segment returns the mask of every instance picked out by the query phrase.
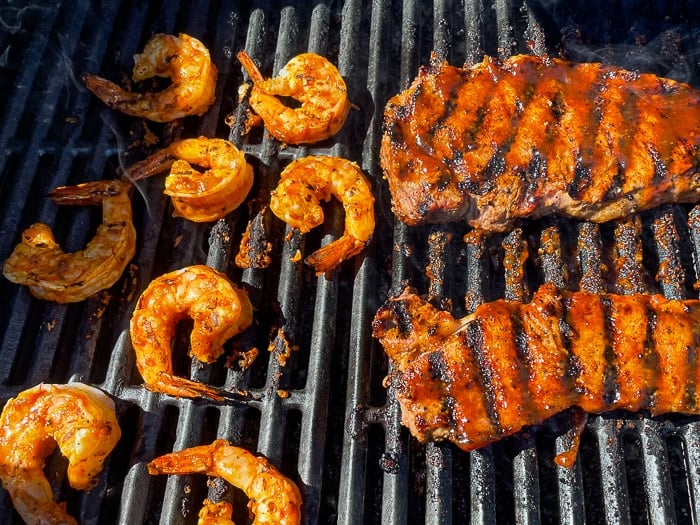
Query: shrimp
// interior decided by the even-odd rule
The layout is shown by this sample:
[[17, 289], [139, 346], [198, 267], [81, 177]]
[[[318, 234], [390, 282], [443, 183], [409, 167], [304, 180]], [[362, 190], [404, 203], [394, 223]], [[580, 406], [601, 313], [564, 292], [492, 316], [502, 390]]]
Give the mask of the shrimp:
[[[136, 181], [170, 169], [170, 174], [166, 177], [164, 194], [171, 196], [176, 215], [195, 222], [209, 222], [223, 217], [238, 207], [245, 199], [253, 185], [253, 168], [246, 162], [244, 153], [228, 140], [201, 137], [176, 141], [166, 148], [135, 164], [126, 171], [124, 176], [127, 180]], [[208, 169], [201, 174], [189, 164], [193, 163]]]
[[84, 74], [82, 78], [87, 88], [111, 108], [132, 116], [141, 117], [160, 123], [169, 122], [191, 115], [202, 115], [214, 103], [217, 74], [217, 68], [211, 61], [208, 49], [198, 40], [181, 32], [178, 36], [163, 34], [155, 34], [146, 44], [142, 53], [134, 55], [133, 81], [139, 82], [152, 77], [169, 77], [173, 82], [165, 89], [158, 92], [138, 93], [129, 91], [108, 80], [92, 74]]
[[[256, 65], [245, 51], [240, 51], [237, 56], [254, 83], [249, 100], [250, 106], [262, 119], [269, 132], [281, 142], [290, 144], [313, 143], [327, 138], [338, 132], [345, 122], [351, 106], [347, 96], [346, 84], [336, 67], [325, 58], [313, 53], [303, 53], [292, 58], [279, 72], [275, 78], [264, 79]], [[291, 97], [302, 104], [297, 108], [288, 107], [278, 97]]]
[[205, 363], [213, 363], [223, 352], [223, 343], [252, 325], [252, 306], [246, 292], [232, 283], [224, 274], [204, 265], [193, 265], [161, 276], [152, 281], [139, 298], [130, 323], [131, 341], [136, 354], [137, 367], [149, 390], [174, 396], [192, 398], [202, 396], [218, 401], [224, 400], [223, 394], [219, 389], [173, 375], [171, 340], [174, 336], [178, 322], [189, 315], [194, 322], [190, 340], [190, 354]]
[[88, 490], [96, 484], [106, 458], [121, 437], [121, 431], [117, 420], [113, 401], [99, 389], [81, 383], [72, 383], [67, 385], [40, 384], [22, 392], [15, 398], [8, 400], [0, 416], [0, 479], [4, 488], [8, 491], [16, 510], [27, 524], [77, 524], [76, 520], [67, 514], [64, 503], [55, 502], [50, 484], [43, 471], [46, 458], [51, 455], [57, 446], [68, 459], [67, 477], [71, 486], [78, 490]]
[[296, 484], [282, 474], [265, 458], [256, 456], [242, 448], [231, 445], [225, 440], [219, 439], [208, 445], [193, 447], [159, 457], [148, 463], [149, 474], [184, 474], [199, 473], [220, 477], [242, 490], [250, 500], [248, 507], [254, 518], [253, 525], [272, 523], [280, 525], [291, 525], [300, 523], [302, 502], [300, 493]]
[[270, 208], [276, 216], [301, 232], [306, 233], [323, 222], [324, 216], [319, 200], [328, 201], [332, 195], [342, 202], [345, 212], [345, 231], [341, 237], [316, 251], [305, 259], [306, 263], [313, 267], [318, 275], [330, 271], [343, 261], [361, 252], [368, 242], [373, 233], [375, 224], [374, 211], [374, 200], [369, 182], [356, 163], [336, 157], [310, 156], [293, 161], [282, 172], [278, 186], [271, 194]]
[[56, 204], [89, 205], [102, 205], [102, 222], [96, 233], [83, 250], [71, 253], [65, 253], [56, 241], [49, 226], [42, 223], [35, 223], [23, 232], [21, 244], [17, 245], [3, 266], [3, 275], [12, 282], [26, 285], [36, 298], [65, 303], [81, 301], [104, 289], [111, 287], [119, 278], [135, 253], [136, 243], [136, 233], [132, 220], [132, 212], [129, 194], [130, 185], [124, 181], [114, 180], [103, 180], [56, 188], [49, 195]]

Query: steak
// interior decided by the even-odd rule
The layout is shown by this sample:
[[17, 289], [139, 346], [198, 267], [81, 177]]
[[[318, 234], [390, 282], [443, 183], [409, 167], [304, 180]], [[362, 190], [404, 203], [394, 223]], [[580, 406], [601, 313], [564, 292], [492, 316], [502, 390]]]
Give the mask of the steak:
[[601, 413], [616, 409], [634, 411], [647, 410], [652, 414], [675, 413], [700, 414], [697, 389], [700, 373], [698, 354], [700, 347], [700, 300], [669, 300], [660, 295], [620, 295], [562, 291], [549, 283], [541, 286], [529, 303], [501, 300], [482, 304], [472, 314], [457, 320], [449, 313], [436, 308], [409, 289], [386, 302], [377, 313], [373, 322], [373, 333], [380, 341], [394, 366], [387, 379], [401, 406], [403, 423], [419, 441], [448, 440], [467, 451], [484, 446], [571, 407], [578, 407], [589, 413]]
[[391, 193], [394, 214], [408, 225], [466, 220], [472, 227], [486, 231], [507, 231], [516, 219], [556, 213], [573, 218], [604, 222], [670, 202], [695, 202], [700, 200], [700, 182], [698, 171], [700, 136], [700, 93], [685, 83], [596, 63], [576, 63], [554, 58], [520, 55], [502, 61], [488, 57], [471, 68], [458, 68], [441, 62], [422, 69], [410, 88], [390, 99], [386, 107], [380, 159]]

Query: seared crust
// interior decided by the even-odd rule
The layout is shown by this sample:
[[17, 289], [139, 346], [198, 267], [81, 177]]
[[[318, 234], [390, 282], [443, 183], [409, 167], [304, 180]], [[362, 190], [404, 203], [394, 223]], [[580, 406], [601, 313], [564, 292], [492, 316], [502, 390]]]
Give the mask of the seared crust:
[[465, 451], [478, 448], [576, 405], [591, 414], [618, 409], [633, 411], [648, 410], [653, 414], [676, 413], [700, 414], [697, 389], [699, 379], [698, 354], [700, 347], [700, 300], [673, 301], [657, 295], [619, 295], [561, 291], [550, 284], [544, 284], [527, 304], [501, 300], [483, 304], [467, 317], [460, 319], [436, 308], [409, 289], [380, 308], [373, 322], [374, 333], [395, 366], [388, 379], [401, 406], [403, 423], [419, 441], [450, 440]]
[[640, 74], [596, 63], [575, 63], [553, 58], [518, 55], [501, 62], [490, 57], [470, 68], [457, 68], [444, 63], [421, 70], [413, 85], [387, 102], [380, 159], [392, 196], [394, 214], [408, 225], [466, 220], [474, 227], [489, 231], [505, 231], [519, 218], [556, 213], [600, 223], [667, 202], [694, 202], [700, 199], [700, 183], [698, 172], [700, 137], [700, 94], [688, 85], [648, 74]]

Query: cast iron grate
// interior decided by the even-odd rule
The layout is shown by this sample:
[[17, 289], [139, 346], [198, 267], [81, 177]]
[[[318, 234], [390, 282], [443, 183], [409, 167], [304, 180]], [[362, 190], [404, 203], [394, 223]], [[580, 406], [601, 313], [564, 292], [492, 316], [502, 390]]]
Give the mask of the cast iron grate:
[[[582, 439], [581, 459], [573, 469], [557, 468], [552, 460], [568, 443], [566, 416], [468, 455], [444, 445], [419, 446], [400, 426], [398, 408], [381, 385], [388, 366], [368, 327], [379, 304], [407, 282], [463, 312], [497, 296], [526, 300], [542, 281], [588, 290], [659, 291], [670, 297], [695, 297], [700, 245], [700, 208], [671, 206], [602, 227], [549, 218], [521, 225], [509, 234], [479, 239], [460, 225], [410, 229], [394, 222], [377, 161], [383, 108], [388, 97], [406, 87], [432, 53], [457, 65], [520, 52], [561, 54], [576, 60], [599, 59], [698, 83], [697, 2], [674, 3], [482, 1], [302, 2], [170, 1], [157, 6], [135, 1], [76, 2], [9, 2], [0, 7], [0, 152], [0, 257], [4, 260], [26, 226], [38, 220], [51, 224], [66, 249], [80, 249], [100, 221], [97, 210], [56, 208], [44, 196], [54, 186], [117, 176], [120, 168], [148, 153], [141, 140], [150, 131], [162, 144], [176, 136], [226, 136], [244, 148], [257, 173], [251, 205], [210, 226], [175, 220], [156, 180], [141, 185], [133, 197], [139, 241], [134, 265], [112, 290], [78, 305], [61, 306], [34, 300], [26, 290], [0, 279], [0, 400], [39, 382], [87, 381], [103, 388], [116, 398], [124, 434], [95, 490], [82, 495], [66, 487], [62, 458], [53, 457], [46, 468], [55, 491], [81, 523], [192, 523], [205, 495], [233, 500], [238, 522], [246, 522], [245, 500], [239, 492], [198, 477], [149, 477], [144, 464], [158, 454], [223, 437], [264, 454], [300, 484], [305, 502], [305, 523], [584, 523], [668, 523], [696, 521], [700, 518], [700, 437], [696, 418], [645, 418], [640, 415], [614, 414], [591, 418]], [[259, 348], [260, 356], [247, 372], [218, 364], [203, 368], [180, 358], [180, 371], [202, 381], [255, 394], [247, 403], [224, 405], [175, 400], [142, 390], [126, 328], [136, 297], [152, 277], [196, 261], [210, 264], [245, 284], [256, 308], [256, 328], [245, 344]], [[285, 164], [307, 154], [341, 155], [357, 161], [374, 182], [377, 199], [378, 231], [366, 255], [346, 264], [327, 281], [291, 260], [297, 249], [307, 254], [342, 232], [342, 212], [331, 205], [328, 225], [304, 237], [291, 233], [261, 206]], [[260, 131], [241, 136], [245, 105], [238, 102], [237, 87], [245, 80], [234, 54], [244, 47], [269, 75], [297, 53], [310, 50], [330, 57], [347, 80], [350, 96], [358, 107], [337, 137], [312, 147], [282, 147]], [[172, 125], [148, 125], [105, 109], [80, 85], [79, 74], [89, 70], [119, 81], [131, 70], [131, 57], [154, 32], [193, 33], [207, 43], [220, 72], [216, 105], [203, 117]], [[257, 255], [271, 242], [269, 267], [240, 269], [234, 263], [241, 237], [249, 222]], [[0, 523], [19, 523], [5, 492], [0, 495]], [[297, 348], [283, 367], [279, 358], [290, 342]]]

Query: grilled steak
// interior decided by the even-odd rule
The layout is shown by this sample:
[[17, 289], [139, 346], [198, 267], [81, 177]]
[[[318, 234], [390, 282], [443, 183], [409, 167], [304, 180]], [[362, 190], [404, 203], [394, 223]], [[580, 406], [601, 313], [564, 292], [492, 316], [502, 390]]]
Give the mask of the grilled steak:
[[537, 424], [556, 413], [575, 405], [590, 413], [600, 413], [615, 409], [648, 410], [653, 414], [670, 413], [700, 413], [697, 390], [700, 373], [697, 354], [700, 347], [700, 300], [672, 301], [658, 295], [598, 295], [590, 293], [561, 291], [550, 284], [544, 284], [527, 304], [501, 300], [483, 304], [463, 319], [458, 319], [423, 300], [409, 289], [380, 308], [373, 322], [374, 336], [379, 339], [394, 366], [388, 378], [402, 408], [402, 422], [418, 440], [450, 440], [463, 450], [471, 450], [516, 432], [527, 425]]
[[700, 199], [700, 182], [698, 171], [700, 136], [700, 93], [685, 84], [647, 74], [639, 74], [614, 67], [592, 63], [573, 63], [558, 59], [520, 55], [501, 61], [490, 58], [468, 69], [442, 64], [424, 68], [411, 86], [388, 102], [385, 112], [385, 128], [381, 149], [381, 164], [389, 184], [395, 214], [408, 225], [466, 220], [474, 227], [488, 231], [505, 231], [516, 219], [555, 213], [600, 223], [668, 202], [694, 202]]

